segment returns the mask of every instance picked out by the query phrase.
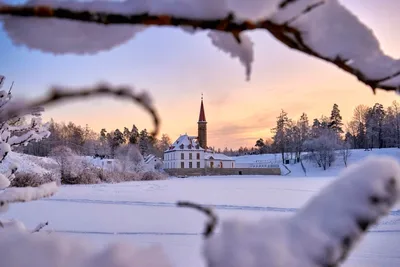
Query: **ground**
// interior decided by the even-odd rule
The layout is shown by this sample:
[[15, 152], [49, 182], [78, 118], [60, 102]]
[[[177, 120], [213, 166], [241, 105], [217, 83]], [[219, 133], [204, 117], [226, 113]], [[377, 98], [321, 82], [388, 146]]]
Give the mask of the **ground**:
[[[183, 179], [175, 178], [163, 181], [81, 186], [63, 186], [58, 194], [51, 198], [35, 202], [13, 205], [5, 216], [21, 220], [33, 228], [37, 223], [48, 220], [50, 224], [49, 228], [61, 234], [71, 235], [91, 241], [100, 247], [109, 242], [120, 241], [132, 242], [142, 246], [160, 244], [166, 251], [175, 267], [204, 267], [201, 256], [202, 229], [205, 217], [196, 211], [174, 207], [176, 200], [189, 200], [214, 205], [220, 218], [239, 217], [248, 220], [256, 220], [263, 216], [290, 216], [323, 187], [332, 181], [335, 177], [306, 177], [300, 178], [276, 176], [263, 177], [232, 176], [228, 177], [200, 177]], [[379, 266], [383, 267], [400, 266], [400, 209], [400, 205], [376, 227], [372, 229], [351, 256], [350, 261], [344, 266], [355, 267]]]

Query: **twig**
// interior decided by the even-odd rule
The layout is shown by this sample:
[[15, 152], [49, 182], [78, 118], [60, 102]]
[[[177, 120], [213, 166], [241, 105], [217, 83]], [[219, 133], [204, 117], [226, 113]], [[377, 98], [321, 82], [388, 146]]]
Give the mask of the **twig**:
[[0, 121], [6, 121], [28, 111], [36, 110], [42, 107], [50, 106], [59, 102], [72, 99], [84, 98], [102, 95], [109, 95], [126, 99], [129, 99], [133, 102], [138, 104], [144, 108], [147, 112], [151, 114], [153, 120], [154, 128], [151, 134], [154, 138], [159, 132], [160, 119], [156, 110], [152, 105], [150, 98], [146, 93], [135, 93], [130, 87], [119, 87], [113, 88], [105, 84], [101, 84], [91, 88], [82, 88], [78, 90], [72, 90], [61, 87], [53, 87], [48, 95], [41, 99], [34, 101], [22, 106], [22, 107], [18, 105], [10, 107], [4, 114], [0, 114]]
[[[397, 91], [400, 86], [388, 86], [380, 84], [400, 75], [400, 71], [395, 72], [379, 79], [371, 80], [362, 73], [361, 71], [348, 65], [349, 59], [343, 59], [339, 57], [332, 59], [322, 55], [315, 51], [304, 42], [302, 34], [300, 30], [290, 25], [290, 21], [296, 20], [300, 16], [313, 11], [326, 2], [319, 2], [319, 3], [305, 7], [305, 9], [296, 16], [281, 24], [278, 24], [268, 19], [254, 22], [249, 20], [241, 21], [237, 19], [231, 12], [225, 18], [205, 20], [180, 17], [175, 17], [168, 15], [152, 15], [148, 13], [136, 14], [118, 14], [102, 12], [82, 11], [75, 11], [63, 8], [53, 8], [49, 6], [42, 6], [4, 5], [0, 6], [0, 15], [6, 15], [26, 17], [49, 18], [53, 18], [77, 21], [107, 25], [114, 25], [123, 24], [153, 26], [189, 26], [195, 29], [214, 30], [232, 33], [238, 42], [240, 42], [239, 33], [250, 30], [260, 29], [264, 29], [268, 31], [278, 40], [290, 48], [300, 51], [304, 53], [335, 65], [344, 71], [356, 76], [358, 80], [371, 87], [375, 94], [376, 89], [381, 89], [389, 91]], [[284, 8], [295, 1], [291, 0], [287, 0], [282, 2], [279, 8]]]
[[179, 201], [177, 204], [178, 207], [186, 207], [195, 209], [201, 212], [202, 212], [208, 216], [209, 220], [206, 224], [205, 230], [204, 230], [203, 234], [205, 238], [206, 238], [210, 237], [213, 233], [215, 229], [218, 222], [218, 218], [211, 208], [203, 206], [202, 205], [190, 202], [183, 201]]
[[48, 226], [49, 223], [47, 222], [43, 223], [39, 223], [41, 224], [37, 225], [35, 229], [31, 231], [31, 233], [35, 233], [38, 232], [46, 226]]

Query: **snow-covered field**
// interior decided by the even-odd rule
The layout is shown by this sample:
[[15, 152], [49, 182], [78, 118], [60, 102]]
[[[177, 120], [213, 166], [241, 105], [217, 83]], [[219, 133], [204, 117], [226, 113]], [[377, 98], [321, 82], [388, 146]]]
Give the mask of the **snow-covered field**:
[[[143, 246], [160, 244], [166, 251], [175, 267], [201, 267], [205, 266], [201, 256], [202, 233], [205, 217], [195, 210], [174, 207], [177, 200], [188, 200], [213, 205], [221, 218], [238, 217], [248, 220], [256, 220], [264, 216], [290, 216], [322, 188], [335, 179], [326, 175], [337, 175], [341, 166], [339, 162], [325, 175], [320, 175], [321, 171], [309, 166], [308, 177], [300, 170], [297, 174], [300, 178], [293, 176], [228, 176], [200, 177], [184, 179], [174, 178], [162, 181], [136, 182], [116, 184], [65, 186], [52, 198], [28, 203], [12, 205], [9, 211], [1, 216], [23, 221], [28, 227], [33, 228], [40, 222], [49, 221], [49, 228], [57, 232], [51, 234], [64, 234], [88, 240], [101, 247], [109, 242], [120, 241], [130, 242]], [[400, 266], [400, 205], [394, 208], [389, 216], [383, 219], [377, 227], [372, 228], [365, 238], [351, 255], [350, 259], [345, 266], [358, 267], [383, 267]], [[356, 150], [349, 162], [354, 162], [371, 153]], [[399, 157], [397, 148], [371, 152]], [[292, 168], [296, 175], [295, 164]], [[317, 175], [326, 177], [311, 177]]]
[[[78, 186], [64, 186], [58, 194], [50, 199], [22, 204], [13, 205], [6, 216], [20, 219], [32, 228], [40, 222], [48, 220], [52, 229], [63, 234], [73, 235], [90, 240], [100, 246], [113, 241], [124, 241], [131, 242], [144, 246], [156, 244], [162, 245], [169, 255], [176, 267], [199, 267], [204, 266], [200, 256], [202, 238], [200, 234], [203, 228], [204, 216], [196, 211], [173, 207], [176, 200], [188, 200], [215, 205], [218, 214], [223, 218], [238, 216], [248, 220], [255, 220], [263, 216], [289, 216], [321, 188], [330, 182], [333, 178], [306, 178], [300, 179], [277, 177], [264, 177], [254, 178], [242, 176], [238, 177], [222, 177], [187, 179], [176, 179], [152, 182], [138, 182], [108, 185]], [[385, 218], [378, 227], [373, 229], [357, 249], [346, 266], [386, 266], [400, 266], [400, 211], [396, 208], [389, 217]]]

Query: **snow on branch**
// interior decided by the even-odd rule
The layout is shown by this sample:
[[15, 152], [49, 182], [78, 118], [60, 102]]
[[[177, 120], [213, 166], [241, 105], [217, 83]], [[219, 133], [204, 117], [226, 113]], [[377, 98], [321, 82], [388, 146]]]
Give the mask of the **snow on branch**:
[[113, 87], [106, 84], [100, 84], [96, 86], [87, 88], [81, 88], [78, 90], [72, 90], [68, 88], [57, 86], [52, 87], [49, 94], [41, 99], [20, 105], [13, 105], [4, 113], [0, 113], [0, 121], [5, 121], [11, 118], [19, 116], [22, 113], [26, 113], [26, 110], [31, 110], [40, 107], [44, 107], [59, 103], [59, 102], [76, 98], [83, 98], [104, 95], [108, 95], [130, 100], [133, 102], [138, 104], [144, 108], [152, 117], [154, 128], [151, 134], [154, 136], [158, 135], [160, 120], [157, 111], [153, 106], [150, 96], [145, 92], [136, 93], [132, 88], [123, 86], [119, 87]]
[[54, 233], [50, 235], [38, 232], [34, 234], [24, 231], [0, 231], [0, 257], [2, 266], [15, 267], [29, 266], [52, 267], [151, 267], [170, 267], [172, 266], [164, 253], [159, 246], [152, 246], [144, 248], [135, 247], [127, 243], [123, 243], [109, 244], [99, 251], [94, 248], [94, 246], [78, 238], [71, 238]]
[[294, 216], [281, 218], [266, 218], [254, 223], [249, 223], [233, 220], [223, 222], [220, 233], [205, 240], [204, 254], [209, 267], [243, 267], [256, 267], [261, 266], [272, 267], [285, 266], [310, 267], [337, 266], [345, 261], [350, 251], [358, 242], [368, 229], [382, 217], [388, 214], [400, 197], [400, 166], [396, 159], [385, 157], [370, 157], [357, 164], [351, 166], [344, 171], [337, 180], [324, 189]]
[[400, 86], [400, 61], [384, 54], [377, 39], [371, 30], [336, 0], [283, 0], [261, 1], [224, 1], [204, 0], [176, 1], [172, 4], [168, 0], [131, 2], [91, 1], [80, 2], [76, 1], [30, 0], [24, 5], [0, 5], [0, 18], [11, 39], [17, 44], [24, 44], [30, 47], [53, 53], [96, 53], [103, 50], [107, 50], [128, 40], [148, 26], [168, 26], [183, 27], [187, 32], [199, 30], [211, 30], [212, 43], [222, 50], [238, 58], [245, 65], [247, 77], [249, 76], [253, 59], [253, 45], [243, 31], [265, 29], [286, 46], [330, 63], [355, 76], [362, 82], [373, 89], [398, 90]]
[[38, 186], [40, 187], [9, 187], [4, 190], [0, 193], [0, 206], [6, 205], [10, 203], [25, 202], [37, 200], [44, 198], [49, 197], [53, 195], [58, 191], [58, 187], [55, 181], [50, 183], [48, 183]]

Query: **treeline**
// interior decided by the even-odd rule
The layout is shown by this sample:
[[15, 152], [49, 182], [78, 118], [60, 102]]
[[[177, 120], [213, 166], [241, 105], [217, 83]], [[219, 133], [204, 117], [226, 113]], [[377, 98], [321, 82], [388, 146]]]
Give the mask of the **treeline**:
[[[308, 152], [307, 157], [317, 162], [319, 166], [327, 169], [337, 156], [337, 151], [343, 151], [338, 154], [344, 155], [345, 165], [350, 152], [342, 152], [351, 149], [360, 149], [371, 150], [375, 148], [379, 148], [400, 147], [400, 104], [394, 101], [391, 106], [385, 108], [382, 104], [377, 103], [371, 107], [363, 105], [359, 105], [355, 107], [352, 117], [348, 123], [344, 124], [338, 104], [333, 105], [330, 116], [323, 116], [316, 118], [310, 124], [307, 114], [304, 112], [298, 120], [291, 119], [283, 109], [277, 118], [276, 125], [272, 130], [273, 135], [272, 140], [265, 141], [261, 138], [256, 141], [254, 149], [243, 149], [236, 152], [239, 154], [253, 154], [280, 153], [283, 162], [287, 162], [288, 159], [293, 159], [300, 160], [301, 152]], [[323, 163], [314, 157], [324, 157]], [[231, 153], [235, 154], [235, 150]]]
[[144, 157], [150, 153], [162, 158], [163, 153], [171, 144], [170, 138], [164, 133], [160, 139], [154, 138], [150, 135], [146, 129], [139, 130], [134, 124], [131, 129], [124, 127], [122, 130], [118, 129], [109, 132], [104, 128], [98, 133], [94, 131], [87, 125], [83, 127], [70, 122], [68, 124], [55, 122], [53, 119], [49, 123], [49, 130], [51, 133], [50, 137], [39, 142], [35, 143], [31, 143], [26, 146], [19, 149], [19, 151], [28, 154], [39, 156], [48, 156], [54, 148], [62, 145], [70, 148], [74, 151], [82, 155], [103, 157], [108, 158], [114, 158], [117, 149], [125, 145], [130, 144], [137, 145], [140, 152]]

